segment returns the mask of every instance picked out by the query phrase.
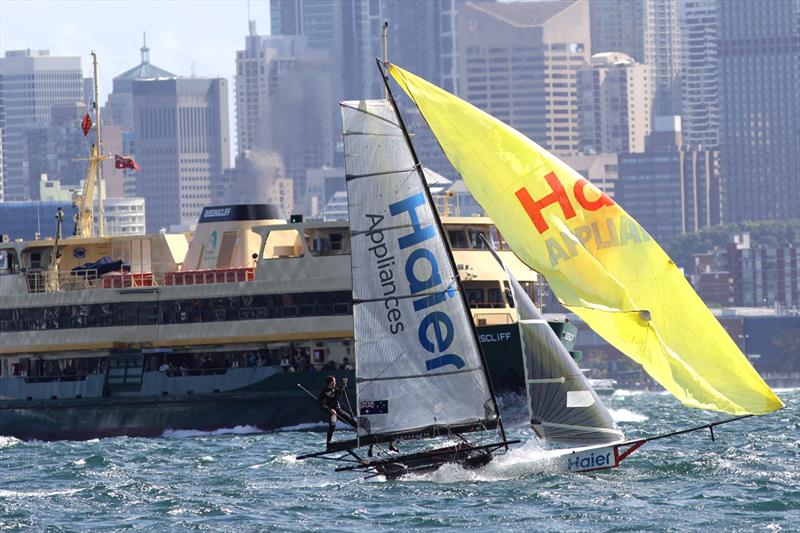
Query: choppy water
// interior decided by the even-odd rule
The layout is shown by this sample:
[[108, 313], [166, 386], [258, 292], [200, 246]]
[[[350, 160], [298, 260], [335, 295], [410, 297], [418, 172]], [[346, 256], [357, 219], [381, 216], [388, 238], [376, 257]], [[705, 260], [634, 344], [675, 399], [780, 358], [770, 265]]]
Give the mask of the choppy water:
[[[170, 432], [157, 439], [117, 438], [84, 442], [24, 442], [0, 436], [0, 530], [83, 530], [100, 529], [191, 530], [372, 530], [451, 529], [564, 531], [647, 531], [670, 530], [739, 531], [770, 530], [797, 531], [800, 527], [800, 389], [780, 392], [788, 408], [778, 413], [718, 427], [716, 444], [704, 432], [646, 445], [616, 470], [590, 474], [564, 474], [549, 471], [540, 448], [523, 425], [510, 432], [526, 442], [478, 472], [448, 466], [435, 473], [391, 482], [369, 481], [333, 472], [333, 464], [321, 461], [297, 462], [294, 454], [315, 450], [324, 438], [323, 433], [303, 431], [245, 434], [247, 427], [228, 433]], [[656, 394], [615, 395], [608, 403], [630, 438], [713, 420], [716, 416], [680, 407], [672, 397]], [[520, 411], [506, 417], [521, 420]]]

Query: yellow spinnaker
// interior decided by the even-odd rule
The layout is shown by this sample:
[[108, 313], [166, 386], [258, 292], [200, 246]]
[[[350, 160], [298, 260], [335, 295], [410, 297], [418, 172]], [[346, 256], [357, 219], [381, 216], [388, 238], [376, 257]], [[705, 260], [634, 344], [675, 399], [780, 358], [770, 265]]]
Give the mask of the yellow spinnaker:
[[760, 414], [780, 409], [784, 404], [769, 388], [659, 245], [617, 204], [563, 162], [514, 129], [446, 91], [392, 64], [390, 73], [419, 108], [453, 166], [458, 171], [475, 199], [487, 212], [521, 260], [544, 275], [558, 299], [612, 345], [643, 366], [650, 375], [687, 406], [736, 414]]

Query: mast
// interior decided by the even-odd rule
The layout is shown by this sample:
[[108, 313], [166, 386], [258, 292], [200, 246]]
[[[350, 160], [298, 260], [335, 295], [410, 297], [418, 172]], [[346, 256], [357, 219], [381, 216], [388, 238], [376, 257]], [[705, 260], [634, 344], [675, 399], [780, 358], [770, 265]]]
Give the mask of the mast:
[[[423, 170], [407, 129], [398, 108], [397, 104], [390, 87], [383, 63], [377, 58], [377, 64], [384, 83], [384, 91], [394, 111], [404, 138], [411, 154], [418, 175], [422, 183], [422, 188], [431, 207], [432, 214], [441, 238], [445, 240], [444, 228], [430, 192]], [[506, 435], [499, 409], [493, 384], [489, 374], [485, 356], [474, 323], [474, 319], [468, 305], [467, 300], [450, 246], [445, 242], [446, 254], [454, 274], [456, 285], [460, 294], [462, 305], [466, 314], [469, 318], [470, 329], [481, 360], [482, 368], [486, 379], [503, 441], [507, 442]], [[384, 27], [384, 39], [388, 28], [388, 22]]]
[[[385, 21], [382, 28], [382, 41], [383, 63], [384, 64], [388, 63], [388, 37], [389, 25], [388, 21]], [[387, 84], [384, 84], [383, 97], [385, 100], [389, 100], [390, 94]]]
[[[99, 99], [98, 80], [98, 65], [96, 52], [92, 49], [91, 54], [93, 58], [93, 77], [94, 95], [93, 108], [95, 112], [96, 130], [96, 141], [98, 158], [102, 160], [103, 155], [102, 151], [101, 136], [101, 124], [100, 109], [98, 103]], [[102, 163], [98, 161], [96, 171], [96, 175], [98, 195], [98, 236], [105, 236], [105, 223], [103, 203], [103, 198]]]

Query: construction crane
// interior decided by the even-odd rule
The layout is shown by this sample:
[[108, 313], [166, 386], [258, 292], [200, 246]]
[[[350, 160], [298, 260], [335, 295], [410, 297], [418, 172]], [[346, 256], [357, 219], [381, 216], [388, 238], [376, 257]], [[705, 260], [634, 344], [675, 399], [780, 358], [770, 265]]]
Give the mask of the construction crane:
[[83, 190], [73, 194], [73, 205], [78, 211], [75, 216], [75, 226], [74, 235], [80, 237], [90, 237], [94, 235], [94, 209], [95, 179], [97, 183], [98, 211], [98, 236], [105, 236], [105, 220], [103, 206], [102, 173], [102, 167], [101, 162], [110, 157], [102, 155], [100, 109], [98, 103], [99, 97], [98, 93], [97, 54], [92, 50], [94, 79], [94, 99], [93, 106], [95, 117], [94, 125], [96, 136], [96, 141], [92, 146], [86, 177], [84, 183]]

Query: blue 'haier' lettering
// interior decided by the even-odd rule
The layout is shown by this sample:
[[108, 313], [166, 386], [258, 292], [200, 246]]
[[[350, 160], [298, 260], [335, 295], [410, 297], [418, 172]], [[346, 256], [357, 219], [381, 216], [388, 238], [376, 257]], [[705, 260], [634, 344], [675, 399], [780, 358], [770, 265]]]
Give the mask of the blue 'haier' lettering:
[[[420, 343], [428, 352], [440, 355], [426, 360], [426, 369], [430, 371], [448, 365], [452, 365], [459, 369], [466, 365], [459, 355], [444, 353], [450, 346], [454, 338], [454, 328], [451, 318], [443, 311], [433, 311], [424, 317], [419, 326], [418, 335]], [[439, 287], [442, 281], [438, 263], [435, 255], [425, 248], [417, 248], [409, 255], [404, 268], [411, 295]], [[407, 212], [414, 231], [397, 239], [401, 250], [411, 246], [418, 245], [435, 236], [435, 228], [431, 225], [422, 227], [416, 208], [425, 205], [426, 200], [423, 193], [418, 193], [389, 206], [390, 213], [394, 216]], [[447, 296], [453, 297], [456, 293], [452, 287], [444, 292], [425, 295], [414, 302], [415, 311], [421, 311], [444, 301]], [[420, 279], [417, 273], [428, 272], [428, 268], [430, 273], [426, 279]]]

